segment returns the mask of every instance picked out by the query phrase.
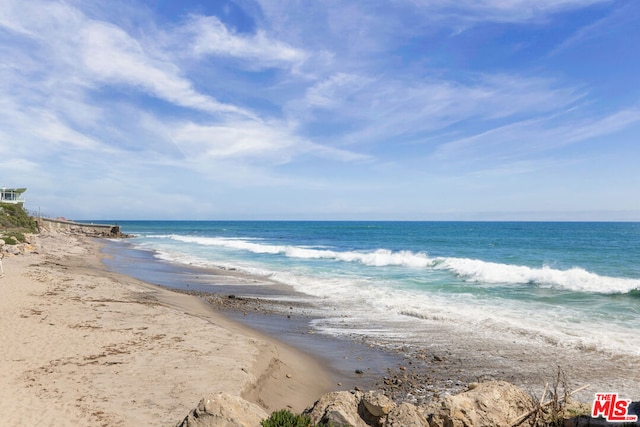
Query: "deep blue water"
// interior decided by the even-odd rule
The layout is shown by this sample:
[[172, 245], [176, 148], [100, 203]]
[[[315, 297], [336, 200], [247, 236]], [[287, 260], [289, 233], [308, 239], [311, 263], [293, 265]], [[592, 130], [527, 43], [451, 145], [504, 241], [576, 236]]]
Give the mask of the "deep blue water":
[[158, 262], [172, 262], [190, 266], [234, 268], [256, 278], [255, 287], [267, 282], [285, 284], [306, 295], [322, 308], [335, 314], [315, 323], [317, 330], [330, 334], [372, 334], [418, 341], [422, 325], [455, 324], [473, 331], [480, 327], [492, 333], [521, 339], [544, 340], [582, 348], [596, 348], [604, 351], [640, 354], [640, 347], [633, 341], [640, 331], [640, 223], [456, 222], [338, 222], [256, 221], [118, 221], [124, 232], [137, 235], [126, 243], [153, 252]]

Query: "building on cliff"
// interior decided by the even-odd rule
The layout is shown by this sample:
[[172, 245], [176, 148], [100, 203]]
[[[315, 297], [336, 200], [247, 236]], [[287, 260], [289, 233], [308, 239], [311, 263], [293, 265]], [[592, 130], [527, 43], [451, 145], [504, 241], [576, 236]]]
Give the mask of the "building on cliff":
[[0, 203], [23, 204], [26, 201], [22, 198], [22, 194], [28, 189], [24, 188], [15, 188], [11, 189], [2, 187], [0, 190]]

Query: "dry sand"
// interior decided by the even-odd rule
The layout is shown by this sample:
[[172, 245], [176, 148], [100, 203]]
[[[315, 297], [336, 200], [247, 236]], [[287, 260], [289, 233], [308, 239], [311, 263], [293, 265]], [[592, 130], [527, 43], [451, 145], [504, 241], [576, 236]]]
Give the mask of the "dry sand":
[[176, 293], [107, 271], [100, 261], [100, 243], [77, 235], [38, 236], [32, 252], [3, 259], [5, 275], [0, 281], [0, 425], [59, 426], [73, 425], [100, 426], [174, 426], [206, 395], [222, 391], [241, 396], [264, 407], [268, 412], [289, 406], [293, 411], [301, 411], [336, 383], [331, 372], [314, 358], [227, 319], [193, 296]]

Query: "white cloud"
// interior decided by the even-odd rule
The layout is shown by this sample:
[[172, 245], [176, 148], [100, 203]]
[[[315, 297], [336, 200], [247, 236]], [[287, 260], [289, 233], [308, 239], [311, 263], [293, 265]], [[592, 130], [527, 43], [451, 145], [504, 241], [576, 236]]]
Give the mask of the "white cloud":
[[225, 159], [240, 160], [249, 164], [258, 162], [262, 165], [287, 163], [297, 156], [308, 154], [340, 161], [361, 161], [370, 159], [366, 156], [345, 150], [322, 146], [300, 137], [286, 124], [277, 122], [263, 123], [252, 121], [228, 122], [222, 124], [214, 124], [204, 125], [191, 122], [171, 126], [170, 137], [182, 151], [189, 161], [198, 163], [212, 159], [219, 160]]
[[243, 59], [247, 67], [252, 68], [275, 67], [286, 67], [299, 64], [307, 58], [308, 54], [283, 42], [268, 36], [264, 30], [258, 30], [255, 34], [247, 35], [241, 35], [229, 30], [216, 16], [192, 16], [185, 30], [194, 34], [193, 50], [196, 55], [213, 55]]
[[[24, 32], [2, 36], [5, 63], [0, 68], [0, 122], [7, 131], [0, 133], [0, 152], [19, 141], [8, 153], [14, 163], [40, 170], [28, 181], [45, 183], [53, 177], [61, 184], [82, 192], [86, 186], [115, 198], [123, 186], [144, 189], [144, 194], [154, 194], [154, 187], [168, 182], [167, 174], [175, 174], [176, 181], [213, 180], [231, 185], [290, 185], [292, 180], [277, 173], [276, 168], [298, 156], [322, 157], [340, 161], [359, 161], [366, 157], [345, 150], [323, 147], [298, 135], [295, 122], [259, 119], [251, 112], [235, 106], [221, 103], [208, 93], [196, 91], [192, 82], [186, 77], [181, 53], [172, 50], [174, 46], [162, 38], [173, 33], [161, 34], [156, 45], [152, 34], [138, 40], [113, 23], [89, 18], [73, 7], [55, 2], [28, 2], [24, 6], [6, 10], [2, 22], [20, 22]], [[289, 66], [305, 59], [304, 53], [274, 41], [261, 32], [246, 38], [227, 32], [219, 51], [206, 54], [228, 56], [258, 63], [262, 66]], [[139, 101], [140, 92], [195, 112], [165, 112], [168, 106]], [[15, 39], [31, 48], [27, 52]]]
[[51, 68], [50, 77], [71, 84], [88, 87], [95, 87], [99, 85], [132, 86], [143, 90], [151, 95], [175, 105], [213, 113], [230, 113], [253, 117], [252, 113], [240, 107], [221, 103], [211, 96], [197, 92], [190, 81], [181, 75], [180, 69], [166, 57], [156, 55], [155, 47], [147, 47], [120, 28], [112, 24], [87, 18], [78, 10], [60, 3], [30, 1], [15, 7], [3, 7], [0, 24], [18, 22], [24, 30], [20, 33], [26, 37], [25, 42], [33, 44], [34, 54], [47, 61], [37, 65]]
[[476, 22], [511, 22], [515, 23], [543, 19], [553, 14], [574, 9], [579, 9], [602, 3], [611, 3], [611, 0], [488, 0], [404, 0], [413, 4], [426, 13], [425, 17], [432, 20], [456, 18], [461, 21]]
[[293, 139], [291, 134], [274, 126], [268, 126], [252, 121], [228, 123], [217, 125], [200, 125], [193, 123], [187, 123], [181, 126], [175, 126], [172, 135], [173, 139], [191, 159], [206, 158], [262, 158], [266, 156], [285, 157], [281, 160], [286, 160], [289, 156], [286, 150], [296, 145], [297, 141]]
[[[366, 206], [380, 207], [373, 200], [353, 200], [348, 192], [399, 198], [397, 188], [428, 187], [441, 171], [446, 179], [465, 169], [460, 185], [478, 175], [522, 177], [543, 166], [558, 171], [566, 161], [559, 147], [605, 136], [640, 123], [639, 110], [627, 108], [613, 97], [602, 103], [590, 94], [608, 94], [584, 73], [577, 78], [552, 64], [535, 62], [544, 52], [518, 52], [523, 60], [479, 58], [497, 39], [473, 53], [480, 59], [464, 58], [465, 69], [438, 48], [451, 46], [453, 56], [465, 51], [468, 40], [442, 38], [442, 28], [471, 27], [480, 22], [548, 22], [556, 13], [607, 2], [598, 0], [524, 0], [345, 2], [264, 1], [262, 11], [254, 2], [221, 17], [189, 15], [181, 22], [153, 2], [112, 2], [0, 0], [0, 152], [16, 166], [11, 172], [42, 190], [49, 203], [59, 203], [59, 198], [46, 195], [58, 187], [69, 189], [96, 212], [109, 209], [113, 199], [144, 217], [151, 200], [161, 200], [169, 187], [186, 189], [180, 202], [198, 210], [209, 201], [208, 209], [218, 209], [240, 189], [252, 216], [253, 194], [283, 206], [290, 205], [292, 188], [306, 201], [311, 190], [325, 193], [318, 200], [346, 200], [335, 212]], [[499, 26], [505, 36], [516, 33], [537, 36], [538, 26]], [[590, 29], [605, 31], [605, 21], [569, 38], [567, 45], [578, 44]], [[304, 214], [322, 211], [322, 201], [301, 208]], [[475, 162], [471, 168], [444, 169], [454, 162]], [[482, 26], [477, 34], [493, 38]], [[403, 206], [416, 206], [409, 196]], [[452, 186], [439, 191], [453, 195]], [[95, 192], [107, 197], [95, 200]]]
[[624, 28], [630, 28], [634, 29], [638, 27], [640, 19], [637, 2], [631, 2], [627, 3], [622, 3], [621, 7], [614, 8], [604, 17], [588, 24], [582, 27], [569, 37], [561, 42], [549, 55], [555, 55], [567, 49], [574, 48], [583, 44], [609, 36], [613, 33], [622, 33]]
[[91, 78], [104, 81], [108, 83], [123, 83], [141, 87], [151, 94], [180, 106], [188, 107], [210, 112], [235, 113], [252, 116], [251, 114], [238, 107], [221, 103], [209, 96], [198, 93], [194, 90], [191, 83], [178, 75], [179, 71], [174, 65], [169, 62], [149, 57], [140, 44], [133, 39], [122, 30], [112, 25], [98, 22], [88, 22], [83, 28], [80, 34], [82, 42], [82, 58]]
[[[481, 75], [465, 84], [450, 80], [407, 81], [384, 77], [378, 78], [341, 74], [336, 74], [310, 88], [307, 92], [305, 109], [312, 111], [330, 109], [337, 121], [352, 130], [346, 132], [340, 137], [343, 141], [368, 144], [400, 136], [411, 139], [423, 132], [439, 132], [456, 123], [468, 120], [483, 122], [499, 119], [517, 119], [519, 115], [534, 115], [554, 112], [572, 105], [584, 95], [578, 88], [560, 87], [552, 80], [511, 75]], [[305, 110], [289, 108], [303, 115]]]
[[[95, 151], [99, 150], [105, 150], [109, 149], [98, 141], [72, 129], [68, 126], [61, 122], [59, 118], [48, 112], [41, 112], [41, 116], [37, 119], [39, 126], [33, 128], [33, 134], [41, 140], [49, 141], [65, 145], [68, 149], [69, 146], [82, 149]], [[28, 118], [32, 123], [35, 118], [33, 115]]]
[[452, 141], [440, 146], [433, 157], [442, 160], [455, 160], [463, 156], [470, 159], [485, 160], [487, 156], [498, 157], [505, 159], [516, 158], [558, 149], [564, 146], [612, 134], [627, 128], [640, 122], [640, 109], [626, 109], [595, 119], [585, 119], [567, 120], [562, 124], [556, 123], [555, 118], [543, 118], [527, 120], [507, 125], [473, 136]]
[[[6, 131], [0, 134], [0, 143], [13, 144], [13, 153], [21, 155], [30, 155], [35, 156], [62, 148], [67, 149], [76, 149], [94, 151], [109, 151], [108, 147], [96, 139], [76, 130], [66, 122], [60, 113], [52, 109], [47, 109], [37, 105], [21, 104], [18, 99], [6, 95], [0, 102], [0, 123]], [[0, 93], [8, 90], [0, 84]], [[5, 73], [0, 73], [0, 78], [7, 77]]]
[[349, 74], [339, 72], [312, 86], [306, 91], [305, 98], [307, 104], [312, 107], [323, 108], [330, 108], [339, 106], [351, 96], [358, 92], [369, 84], [373, 82], [373, 79], [359, 76], [354, 74]]

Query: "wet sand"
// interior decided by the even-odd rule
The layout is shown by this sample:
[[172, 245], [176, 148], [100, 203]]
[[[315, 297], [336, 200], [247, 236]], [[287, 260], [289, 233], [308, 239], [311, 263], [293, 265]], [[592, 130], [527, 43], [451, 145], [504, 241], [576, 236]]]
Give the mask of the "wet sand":
[[[216, 307], [232, 319], [278, 337], [299, 348], [314, 349], [321, 341], [325, 351], [318, 350], [319, 356], [329, 357], [325, 350], [331, 349], [337, 357], [327, 360], [334, 368], [351, 379], [355, 368], [361, 371], [372, 381], [366, 382], [367, 386], [382, 390], [397, 401], [407, 401], [420, 404], [429, 402], [445, 393], [454, 394], [464, 391], [470, 383], [494, 380], [504, 380], [519, 386], [535, 396], [540, 396], [545, 385], [557, 386], [562, 393], [572, 391], [589, 384], [587, 389], [573, 396], [574, 400], [590, 404], [595, 393], [604, 390], [613, 390], [634, 400], [640, 400], [640, 361], [634, 358], [612, 358], [605, 354], [587, 349], [583, 351], [559, 347], [553, 343], [534, 344], [506, 341], [498, 337], [487, 337], [480, 332], [475, 336], [461, 335], [454, 329], [435, 329], [429, 334], [424, 346], [411, 346], [400, 343], [360, 337], [355, 341], [323, 336], [313, 330], [310, 324], [316, 313], [306, 305], [271, 298], [233, 296], [190, 291], [183, 291], [196, 295]], [[349, 354], [350, 345], [354, 350], [355, 357]]]

